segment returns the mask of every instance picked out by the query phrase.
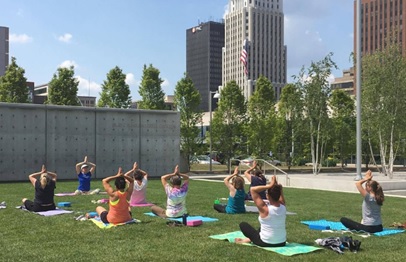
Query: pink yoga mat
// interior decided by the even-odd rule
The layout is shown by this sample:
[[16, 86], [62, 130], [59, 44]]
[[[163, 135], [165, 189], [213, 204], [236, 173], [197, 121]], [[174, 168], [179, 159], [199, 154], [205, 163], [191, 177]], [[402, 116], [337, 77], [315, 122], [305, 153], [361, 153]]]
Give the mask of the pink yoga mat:
[[152, 206], [155, 204], [149, 203], [146, 203], [142, 204], [131, 204], [131, 206], [136, 207], [145, 207]]

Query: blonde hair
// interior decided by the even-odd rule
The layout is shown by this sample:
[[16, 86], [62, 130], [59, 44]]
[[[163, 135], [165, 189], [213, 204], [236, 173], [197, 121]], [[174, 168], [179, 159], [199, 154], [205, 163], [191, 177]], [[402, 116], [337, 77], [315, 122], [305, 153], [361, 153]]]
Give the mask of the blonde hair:
[[47, 184], [48, 180], [48, 176], [47, 173], [42, 173], [40, 177], [40, 183], [43, 190]]

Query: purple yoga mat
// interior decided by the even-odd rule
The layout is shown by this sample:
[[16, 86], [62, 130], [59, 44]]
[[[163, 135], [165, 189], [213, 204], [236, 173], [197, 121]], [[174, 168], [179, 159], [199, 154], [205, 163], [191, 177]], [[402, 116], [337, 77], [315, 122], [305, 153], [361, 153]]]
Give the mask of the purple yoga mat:
[[[73, 192], [67, 192], [63, 193], [56, 193], [55, 196], [75, 196], [75, 193]], [[107, 192], [100, 192], [97, 194], [107, 194]], [[96, 193], [95, 195], [97, 195]]]

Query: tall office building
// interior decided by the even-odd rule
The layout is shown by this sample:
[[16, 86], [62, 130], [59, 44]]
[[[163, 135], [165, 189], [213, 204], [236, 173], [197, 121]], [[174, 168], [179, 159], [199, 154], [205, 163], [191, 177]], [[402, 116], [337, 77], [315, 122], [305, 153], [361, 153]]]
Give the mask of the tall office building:
[[7, 67], [9, 63], [9, 28], [0, 26], [0, 76], [3, 76]]
[[[286, 84], [287, 65], [286, 64], [287, 49], [284, 43], [284, 25], [283, 0], [229, 0], [229, 11], [225, 19], [225, 46], [223, 50], [223, 85], [232, 80], [235, 80], [242, 90], [247, 100], [254, 91], [256, 79], [262, 75], [268, 78], [272, 82], [277, 99], [279, 99], [282, 87]], [[242, 53], [244, 42], [247, 42], [245, 53]], [[243, 64], [241, 60], [246, 61]]]
[[202, 111], [207, 112], [210, 110], [209, 105], [209, 99], [211, 96], [212, 102], [212, 110], [216, 109], [217, 101], [212, 97], [213, 95], [209, 92], [215, 92], [222, 83], [222, 49], [224, 45], [224, 23], [210, 21], [208, 22], [199, 24], [198, 26], [186, 30], [186, 73], [192, 80], [196, 88], [200, 93], [202, 101], [200, 107]]
[[[366, 54], [370, 54], [384, 46], [385, 39], [395, 33], [398, 42], [402, 44], [402, 51], [405, 55], [406, 45], [406, 34], [403, 34], [403, 29], [406, 25], [403, 21], [403, 14], [406, 14], [406, 3], [403, 3], [403, 0], [361, 0], [361, 55]], [[357, 1], [354, 1], [354, 31], [356, 36], [356, 25], [357, 18], [356, 5]], [[354, 52], [356, 49], [356, 37], [354, 39]]]

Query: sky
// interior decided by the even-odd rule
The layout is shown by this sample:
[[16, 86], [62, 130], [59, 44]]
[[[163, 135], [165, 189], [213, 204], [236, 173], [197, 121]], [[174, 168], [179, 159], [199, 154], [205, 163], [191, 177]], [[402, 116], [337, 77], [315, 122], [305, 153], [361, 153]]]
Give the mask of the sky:
[[[58, 67], [74, 65], [75, 75], [79, 81], [78, 95], [87, 95], [99, 97], [101, 86], [106, 79], [107, 73], [116, 66], [121, 68], [130, 87], [132, 99], [137, 100], [141, 98], [138, 92], [144, 65], [151, 65], [160, 70], [160, 77], [164, 80], [162, 88], [166, 95], [173, 95], [176, 84], [184, 75], [186, 68], [186, 30], [206, 21], [220, 21], [228, 11], [228, 0], [72, 0], [66, 1], [44, 0], [0, 0], [0, 26], [9, 27], [10, 39], [9, 43], [10, 57], [15, 57], [19, 66], [25, 69], [25, 77], [37, 85], [48, 83], [56, 72]], [[288, 82], [293, 82], [292, 75], [298, 75], [302, 66], [308, 67], [312, 61], [319, 61], [331, 52], [339, 69], [334, 71], [331, 80], [342, 75], [342, 71], [351, 67], [350, 55], [353, 50], [353, 0], [284, 0], [285, 42], [287, 49], [287, 68]]]

